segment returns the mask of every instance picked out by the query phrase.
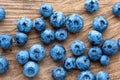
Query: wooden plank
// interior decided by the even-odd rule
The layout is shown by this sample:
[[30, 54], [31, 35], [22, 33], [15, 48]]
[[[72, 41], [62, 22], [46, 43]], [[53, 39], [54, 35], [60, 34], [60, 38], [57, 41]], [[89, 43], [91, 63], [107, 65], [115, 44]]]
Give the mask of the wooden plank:
[[[60, 11], [64, 12], [66, 16], [67, 16], [73, 13], [77, 13], [81, 15], [84, 19], [85, 23], [84, 27], [79, 33], [73, 34], [69, 33], [69, 36], [67, 40], [63, 42], [60, 42], [62, 44], [64, 45], [67, 51], [67, 56], [70, 56], [71, 54], [69, 48], [71, 41], [75, 40], [77, 39], [82, 40], [86, 43], [87, 47], [87, 50], [89, 49], [90, 45], [90, 44], [87, 39], [87, 35], [90, 30], [92, 30], [92, 25], [91, 25], [93, 18], [99, 15], [105, 16], [108, 20], [109, 21], [109, 25], [108, 29], [104, 32], [103, 31], [104, 39], [110, 38], [114, 38], [116, 41], [120, 36], [120, 18], [115, 17], [112, 13], [111, 10], [112, 7], [114, 3], [119, 2], [120, 0], [99, 0], [100, 4], [100, 9], [96, 12], [92, 14], [88, 13], [84, 8], [84, 0], [0, 0], [0, 6], [3, 6], [6, 10], [7, 14], [5, 19], [4, 20], [0, 22], [0, 33], [7, 33], [13, 36], [18, 31], [16, 27], [16, 23], [19, 18], [22, 17], [27, 17], [33, 20], [34, 19], [38, 17], [42, 17], [39, 14], [38, 10], [41, 3], [44, 2], [48, 2], [53, 5], [54, 9], [54, 11]], [[39, 62], [40, 67], [40, 71], [37, 77], [30, 79], [24, 76], [22, 72], [22, 66], [17, 63], [15, 58], [16, 54], [20, 49], [24, 49], [28, 50], [32, 45], [38, 43], [44, 45], [40, 42], [39, 37], [39, 33], [38, 33], [34, 30], [32, 30], [29, 34], [28, 32], [29, 40], [25, 46], [21, 47], [16, 46], [15, 42], [12, 47], [13, 48], [7, 49], [9, 50], [3, 51], [4, 50], [0, 49], [0, 54], [5, 56], [7, 57], [9, 61], [10, 67], [7, 73], [0, 75], [0, 80], [53, 80], [51, 76], [51, 69], [56, 66], [59, 66], [63, 63], [57, 63], [52, 60], [49, 55], [49, 48], [54, 44], [59, 43], [58, 41], [56, 41], [50, 45], [47, 46], [45, 45], [47, 51], [47, 55], [43, 61]], [[105, 67], [104, 67], [99, 64], [99, 62], [94, 63], [92, 62], [91, 66], [91, 70], [96, 73], [101, 70], [105, 70], [108, 71], [111, 77], [111, 80], [120, 80], [120, 54], [120, 50], [117, 54], [111, 57], [111, 64]], [[77, 78], [77, 76], [80, 71], [78, 70], [73, 70], [69, 72], [65, 80], [76, 80]], [[47, 20], [47, 27], [52, 28], [49, 23], [49, 20]], [[87, 51], [86, 50], [85, 55], [87, 54]]]

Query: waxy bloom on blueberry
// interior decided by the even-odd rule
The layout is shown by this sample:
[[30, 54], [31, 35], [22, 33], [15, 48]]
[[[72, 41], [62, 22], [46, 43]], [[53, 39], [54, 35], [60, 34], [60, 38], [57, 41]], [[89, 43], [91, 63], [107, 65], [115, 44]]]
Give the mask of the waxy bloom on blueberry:
[[63, 12], [55, 12], [51, 15], [50, 20], [50, 22], [53, 27], [56, 28], [61, 28], [64, 24], [66, 20], [66, 18]]
[[24, 75], [31, 78], [32, 77], [38, 76], [37, 75], [38, 73], [40, 68], [39, 68], [38, 64], [32, 61], [30, 61], [26, 63], [23, 67], [23, 71]]
[[4, 8], [2, 7], [0, 7], [0, 21], [4, 19], [6, 15], [6, 12]]
[[120, 17], [120, 2], [119, 2], [115, 3], [116, 4], [112, 7], [112, 11], [114, 15]]
[[12, 39], [12, 37], [8, 34], [0, 34], [0, 47], [3, 49], [7, 49], [11, 47], [13, 42]]
[[52, 74], [52, 78], [53, 76], [54, 80], [64, 80], [67, 75], [67, 72], [63, 69], [65, 68], [59, 67], [55, 67], [51, 72]]
[[30, 31], [32, 28], [32, 23], [30, 19], [25, 17], [23, 17], [18, 20], [16, 25], [18, 29], [18, 31], [25, 33], [31, 32]]
[[68, 16], [66, 22], [66, 28], [67, 28], [69, 32], [75, 33], [80, 31], [83, 27], [84, 26], [84, 22], [82, 18], [79, 14], [72, 14]]
[[46, 26], [46, 21], [42, 18], [36, 18], [35, 20], [34, 18], [33, 25], [34, 29], [39, 32], [41, 32], [45, 30]]
[[46, 50], [45, 49], [42, 45], [38, 44], [35, 44], [31, 46], [29, 50], [30, 58], [35, 61], [40, 61], [45, 58], [46, 54]]
[[40, 6], [39, 13], [44, 17], [50, 17], [51, 16], [53, 12], [53, 8], [52, 5], [51, 5], [47, 3], [42, 3]]
[[51, 58], [55, 61], [61, 61], [63, 58], [64, 60], [64, 58], [66, 55], [66, 51], [63, 45], [61, 44], [57, 44], [53, 45], [50, 49], [50, 54]]

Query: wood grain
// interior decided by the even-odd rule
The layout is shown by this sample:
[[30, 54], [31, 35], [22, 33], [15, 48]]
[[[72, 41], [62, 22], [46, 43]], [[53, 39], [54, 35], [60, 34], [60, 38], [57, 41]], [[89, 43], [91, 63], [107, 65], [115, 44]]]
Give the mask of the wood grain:
[[[22, 17], [27, 17], [31, 19], [32, 20], [38, 17], [41, 17], [38, 11], [39, 7], [42, 2], [47, 2], [53, 5], [54, 9], [54, 11], [60, 11], [64, 12], [66, 16], [67, 16], [73, 13], [77, 13], [81, 15], [84, 19], [85, 23], [84, 27], [79, 33], [73, 34], [69, 33], [69, 36], [67, 40], [63, 42], [60, 42], [56, 41], [50, 45], [47, 46], [41, 43], [39, 39], [39, 32], [38, 34], [35, 30], [31, 30], [31, 31], [29, 34], [28, 32], [29, 40], [25, 46], [21, 47], [16, 46], [16, 45], [14, 42], [12, 48], [8, 49], [9, 50], [3, 51], [4, 50], [0, 49], [0, 54], [5, 56], [8, 58], [9, 62], [9, 69], [7, 73], [0, 75], [0, 80], [53, 80], [51, 76], [51, 69], [56, 66], [60, 66], [62, 63], [63, 62], [59, 62], [57, 63], [52, 60], [49, 55], [49, 49], [53, 44], [60, 43], [64, 45], [67, 51], [67, 56], [70, 56], [71, 54], [69, 48], [71, 41], [75, 40], [77, 39], [82, 40], [86, 43], [87, 49], [88, 50], [90, 46], [90, 44], [87, 39], [87, 35], [90, 30], [92, 30], [92, 25], [91, 25], [93, 18], [99, 15], [105, 16], [108, 20], [109, 21], [109, 25], [108, 29], [104, 32], [103, 31], [104, 39], [110, 38], [114, 38], [116, 41], [120, 36], [120, 18], [116, 17], [112, 14], [111, 9], [114, 3], [118, 2], [119, 0], [99, 0], [100, 5], [100, 9], [96, 12], [92, 14], [88, 13], [84, 8], [84, 0], [0, 0], [0, 6], [3, 6], [6, 10], [7, 14], [5, 19], [4, 20], [0, 22], [0, 33], [7, 33], [13, 36], [14, 36], [14, 34], [18, 32], [16, 25], [17, 20]], [[37, 44], [36, 43], [42, 44], [46, 48], [47, 52], [47, 56], [46, 57], [43, 61], [39, 62], [40, 67], [40, 71], [38, 75], [34, 78], [31, 78], [31, 79], [24, 76], [22, 72], [22, 66], [17, 63], [15, 57], [18, 50], [24, 49], [28, 50], [33, 44]], [[105, 70], [109, 72], [111, 79], [112, 80], [120, 80], [120, 50], [117, 54], [111, 57], [111, 64], [105, 67], [102, 66], [98, 63], [100, 62], [92, 62], [91, 66], [91, 70], [96, 73], [101, 70]], [[67, 76], [65, 80], [77, 80], [77, 76], [80, 71], [78, 70], [71, 70], [73, 71], [69, 71]], [[49, 23], [49, 21], [47, 18], [47, 27], [52, 28]], [[86, 56], [87, 52], [87, 50], [85, 53]]]

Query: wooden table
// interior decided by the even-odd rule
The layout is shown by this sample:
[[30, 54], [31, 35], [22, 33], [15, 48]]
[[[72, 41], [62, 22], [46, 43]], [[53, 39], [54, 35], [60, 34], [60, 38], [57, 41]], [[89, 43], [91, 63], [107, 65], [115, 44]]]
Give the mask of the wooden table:
[[[38, 33], [34, 30], [32, 30], [29, 34], [28, 32], [29, 39], [26, 45], [22, 47], [18, 47], [14, 42], [12, 48], [8, 49], [9, 50], [3, 51], [4, 50], [0, 49], [0, 54], [5, 56], [8, 58], [9, 62], [9, 69], [7, 73], [3, 74], [0, 75], [0, 80], [53, 80], [51, 76], [51, 69], [55, 67], [55, 66], [59, 66], [62, 65], [62, 61], [57, 63], [52, 60], [49, 55], [49, 50], [52, 45], [58, 43], [60, 43], [64, 45], [67, 51], [67, 56], [71, 56], [71, 53], [69, 49], [70, 44], [72, 41], [77, 39], [82, 40], [86, 43], [87, 49], [88, 50], [90, 46], [90, 44], [87, 39], [87, 33], [93, 29], [91, 24], [94, 17], [101, 15], [106, 17], [107, 18], [109, 22], [109, 26], [107, 30], [104, 32], [103, 33], [104, 39], [110, 38], [114, 38], [116, 41], [120, 36], [120, 18], [116, 17], [112, 14], [111, 9], [114, 3], [118, 2], [119, 0], [99, 0], [100, 5], [100, 9], [96, 12], [92, 14], [88, 13], [84, 8], [84, 0], [0, 0], [0, 6], [3, 6], [6, 10], [7, 14], [5, 19], [4, 20], [0, 22], [0, 33], [7, 33], [13, 36], [14, 36], [14, 34], [18, 32], [16, 25], [17, 20], [22, 17], [27, 17], [31, 19], [32, 20], [38, 17], [42, 17], [39, 14], [38, 10], [41, 3], [43, 2], [47, 2], [53, 5], [54, 9], [54, 11], [60, 11], [64, 12], [66, 16], [67, 16], [73, 13], [77, 13], [81, 15], [84, 19], [85, 23], [84, 27], [79, 33], [73, 34], [69, 33], [69, 36], [67, 40], [63, 42], [60, 42], [56, 41], [50, 45], [46, 46], [47, 45], [44, 45], [46, 49], [47, 51], [47, 55], [43, 61], [39, 62], [40, 67], [40, 71], [38, 75], [34, 78], [31, 78], [31, 79], [24, 76], [22, 72], [22, 66], [17, 63], [16, 60], [16, 54], [18, 51], [19, 50], [24, 49], [28, 50], [32, 45], [37, 43], [43, 45], [40, 41], [39, 38], [39, 33]], [[117, 54], [111, 57], [111, 64], [107, 65], [109, 66], [104, 67], [99, 64], [99, 62], [92, 62], [91, 65], [91, 70], [96, 73], [100, 71], [101, 70], [105, 70], [109, 72], [111, 79], [112, 80], [120, 80], [120, 50]], [[65, 80], [77, 80], [77, 76], [80, 71], [78, 70], [71, 70], [73, 71], [69, 71], [67, 76]], [[47, 27], [52, 28], [49, 23], [49, 21], [47, 18]], [[87, 52], [87, 50], [85, 53], [86, 56]]]

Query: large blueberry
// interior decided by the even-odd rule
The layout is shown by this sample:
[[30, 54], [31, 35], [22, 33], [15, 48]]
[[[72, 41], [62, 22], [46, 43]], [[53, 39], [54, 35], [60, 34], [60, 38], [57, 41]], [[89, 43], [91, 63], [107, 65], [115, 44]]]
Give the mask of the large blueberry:
[[48, 28], [46, 29], [40, 34], [40, 38], [43, 43], [45, 44], [49, 44], [53, 42], [55, 38], [55, 35], [53, 30]]
[[35, 20], [34, 18], [33, 25], [34, 29], [39, 32], [41, 32], [45, 30], [46, 26], [46, 21], [42, 18], [36, 18]]
[[107, 39], [107, 41], [106, 39], [102, 45], [102, 49], [103, 53], [109, 56], [112, 55], [116, 54], [118, 50], [118, 46], [117, 42], [113, 39]]
[[93, 19], [92, 25], [94, 29], [95, 30], [101, 32], [105, 31], [106, 30], [108, 26], [108, 22], [106, 18], [102, 16], [97, 16], [97, 17]]
[[50, 22], [53, 27], [56, 28], [61, 28], [64, 24], [66, 20], [66, 18], [63, 12], [55, 12], [51, 15], [50, 20]]
[[61, 44], [57, 44], [53, 45], [50, 49], [50, 54], [51, 58], [55, 61], [59, 61], [63, 59], [64, 59], [64, 58], [66, 55], [66, 51], [63, 45]]
[[46, 54], [46, 50], [45, 49], [42, 45], [38, 44], [35, 44], [31, 46], [29, 50], [30, 58], [35, 61], [40, 61], [45, 58]]
[[67, 75], [67, 72], [63, 69], [65, 68], [59, 67], [55, 67], [51, 72], [52, 74], [52, 78], [53, 76], [54, 80], [64, 80]]
[[33, 77], [37, 76], [38, 73], [40, 68], [39, 68], [38, 64], [32, 61], [30, 61], [26, 63], [23, 67], [23, 72], [25, 76], [29, 77]]
[[105, 71], [101, 71], [97, 73], [99, 74], [96, 75], [96, 80], [110, 80], [110, 78], [109, 74]]
[[86, 70], [88, 71], [84, 71], [80, 73], [79, 72], [78, 79], [76, 80], [96, 80], [95, 74], [93, 72]]
[[97, 31], [93, 30], [89, 32], [88, 35], [88, 41], [93, 44], [96, 45], [100, 44], [101, 42], [102, 44], [103, 38], [103, 37], [101, 33]]
[[30, 19], [25, 17], [24, 17], [22, 18], [21, 18], [18, 20], [16, 25], [18, 29], [18, 31], [25, 33], [31, 32], [30, 31], [32, 28], [32, 23]]
[[24, 33], [19, 32], [15, 34], [14, 39], [15, 42], [18, 46], [22, 46], [26, 44], [28, 40], [28, 36]]
[[85, 56], [80, 56], [82, 57], [78, 57], [76, 60], [76, 64], [77, 68], [83, 71], [88, 70], [89, 70], [90, 66], [90, 62], [89, 58], [88, 58]]
[[84, 42], [79, 40], [74, 40], [76, 41], [73, 41], [70, 47], [70, 49], [73, 55], [78, 56], [82, 55], [85, 51], [86, 49], [85, 43]]
[[79, 32], [83, 27], [84, 26], [84, 22], [82, 18], [79, 14], [73, 14], [69, 16], [68, 17], [66, 21], [66, 27], [68, 30], [69, 31], [73, 33]]
[[102, 56], [102, 52], [101, 48], [97, 47], [98, 46], [95, 46], [91, 47], [88, 51], [88, 58], [89, 56], [90, 60], [95, 61], [100, 60], [101, 56]]
[[53, 8], [52, 5], [51, 5], [47, 3], [42, 3], [40, 6], [39, 13], [44, 17], [50, 17], [51, 16], [53, 12]]
[[7, 49], [11, 47], [13, 42], [12, 41], [12, 37], [8, 34], [0, 34], [0, 47], [4, 49]]
[[29, 60], [29, 54], [27, 50], [22, 50], [18, 51], [18, 52], [16, 56], [16, 59], [19, 64], [24, 64], [28, 62]]

